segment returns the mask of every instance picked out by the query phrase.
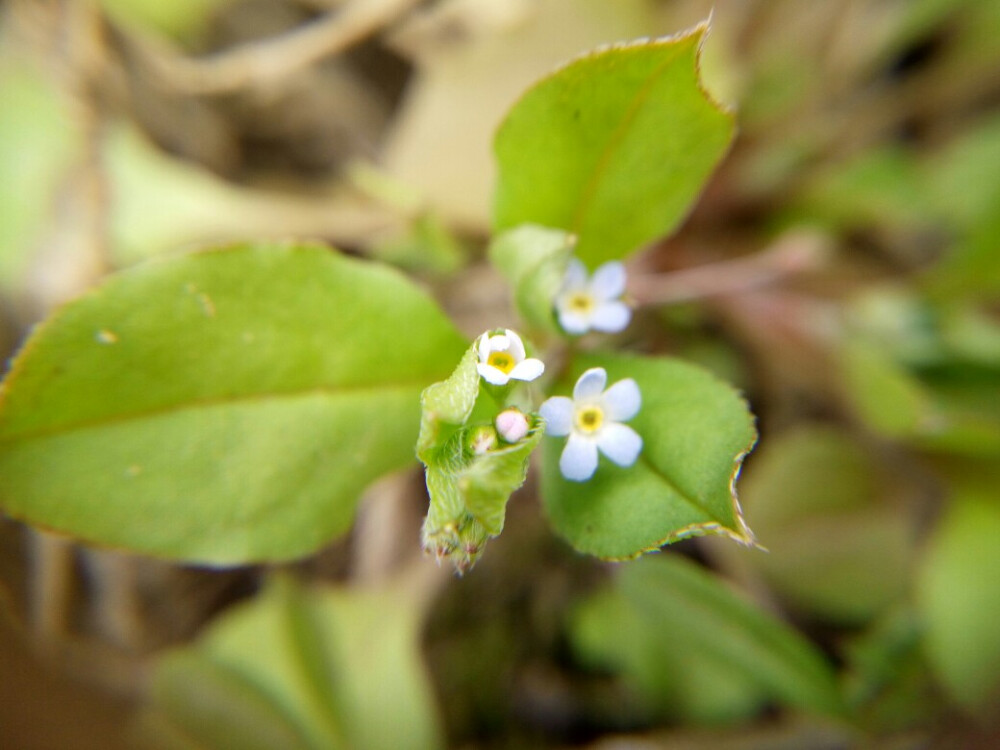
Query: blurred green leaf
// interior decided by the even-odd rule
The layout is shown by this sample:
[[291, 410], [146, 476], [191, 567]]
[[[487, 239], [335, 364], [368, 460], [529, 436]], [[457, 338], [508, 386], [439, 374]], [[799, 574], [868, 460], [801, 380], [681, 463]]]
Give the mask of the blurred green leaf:
[[603, 591], [589, 598], [575, 609], [571, 625], [571, 635], [574, 651], [587, 665], [621, 675], [625, 683], [639, 698], [643, 709], [652, 718], [669, 717], [684, 721], [714, 724], [749, 719], [762, 708], [768, 697], [755, 680], [733, 672], [730, 665], [707, 649], [681, 648], [663, 632], [657, 619], [645, 616], [620, 590]]
[[577, 254], [589, 266], [621, 257], [672, 231], [686, 215], [709, 175], [728, 148], [734, 130], [733, 117], [709, 99], [698, 82], [697, 51], [707, 27], [703, 24], [684, 36], [602, 48], [570, 63], [536, 84], [515, 104], [498, 130], [495, 142], [499, 171], [494, 224], [499, 231], [528, 223], [567, 230], [578, 237]]
[[913, 434], [927, 417], [929, 408], [928, 397], [917, 380], [898, 364], [882, 349], [867, 341], [856, 339], [846, 343], [841, 350], [841, 359], [843, 383], [849, 397], [862, 418], [876, 430], [892, 437], [900, 437]]
[[42, 72], [25, 60], [16, 58], [5, 48], [0, 48], [0, 147], [0, 176], [3, 186], [0, 202], [0, 285], [10, 288], [18, 288], [29, 259], [51, 222], [58, 203], [59, 187], [76, 161], [83, 157], [83, 136], [75, 127], [71, 103]]
[[910, 228], [925, 225], [941, 214], [932, 197], [928, 183], [913, 151], [894, 145], [867, 150], [850, 160], [830, 164], [807, 184], [797, 201], [810, 220], [821, 220], [841, 229], [850, 229], [875, 227]]
[[158, 0], [100, 0], [102, 6], [112, 19], [127, 27], [133, 27], [143, 32], [154, 32], [182, 40], [186, 40], [205, 29], [213, 13], [227, 4], [232, 4], [235, 0], [172, 0], [165, 2]]
[[419, 417], [419, 393], [428, 383], [444, 375], [466, 345], [429, 297], [388, 268], [349, 259], [318, 245], [246, 244], [148, 265], [110, 278], [102, 287], [60, 310], [34, 333], [13, 364], [0, 401], [0, 505], [13, 516], [88, 540], [174, 558], [225, 564], [293, 558], [310, 553], [349, 526], [360, 491], [376, 477], [412, 462]]
[[571, 382], [588, 367], [605, 367], [611, 384], [626, 377], [635, 378], [642, 395], [642, 409], [630, 423], [645, 443], [636, 465], [623, 469], [602, 458], [595, 476], [583, 484], [564, 479], [557, 466], [565, 440], [544, 440], [544, 471], [541, 487], [545, 507], [554, 529], [579, 551], [609, 559], [628, 558], [689, 536], [720, 532], [746, 544], [754, 541], [736, 502], [734, 484], [743, 456], [751, 449], [757, 436], [745, 401], [731, 387], [697, 367], [673, 359], [609, 356], [582, 356], [574, 365]]
[[561, 286], [575, 243], [574, 238], [566, 232], [529, 225], [524, 225], [498, 235], [493, 241], [489, 250], [490, 261], [504, 274], [514, 291], [514, 301], [519, 314], [533, 329], [553, 333], [560, 330], [555, 321], [553, 302]]
[[[577, 624], [576, 641], [591, 657], [612, 654], [623, 657], [627, 675], [642, 690], [665, 691], [664, 698], [687, 688], [687, 680], [701, 695], [682, 709], [712, 710], [702, 718], [722, 718], [727, 710], [733, 719], [749, 712], [767, 698], [811, 712], [841, 716], [845, 709], [833, 671], [818, 651], [796, 631], [732, 592], [722, 581], [679, 555], [667, 554], [632, 562], [620, 570], [615, 595], [589, 602]], [[653, 667], [673, 664], [683, 669], [680, 675], [654, 674]], [[728, 678], [730, 682], [713, 701], [710, 692]], [[692, 676], [703, 668], [709, 675]], [[603, 623], [593, 621], [595, 617], [604, 618]]]
[[420, 750], [441, 747], [441, 737], [430, 688], [418, 651], [420, 615], [415, 597], [398, 584], [391, 588], [364, 591], [304, 590], [287, 580], [273, 582], [253, 601], [229, 611], [192, 645], [166, 654], [154, 667], [151, 705], [159, 720], [190, 740], [190, 748], [250, 748], [388, 750], [405, 747]]
[[997, 627], [1000, 615], [1000, 514], [994, 483], [987, 492], [972, 491], [959, 485], [931, 540], [917, 580], [917, 601], [925, 622], [927, 654], [940, 679], [954, 700], [969, 710], [987, 711], [994, 707], [1000, 692], [1000, 643]]
[[1000, 295], [1000, 212], [994, 212], [979, 225], [958, 239], [949, 252], [925, 279], [926, 284], [935, 295], [958, 299], [979, 298], [989, 301]]
[[886, 501], [888, 486], [868, 448], [834, 428], [811, 426], [774, 436], [761, 447], [743, 481], [741, 496], [769, 553], [753, 560], [771, 584], [798, 607], [828, 620], [854, 625], [871, 619], [905, 594], [914, 553], [915, 532], [898, 508]]
[[1000, 117], [994, 116], [977, 123], [929, 159], [926, 167], [930, 178], [923, 182], [945, 215], [958, 227], [972, 228], [994, 218], [1000, 199]]
[[893, 359], [892, 355], [874, 341], [856, 338], [844, 344], [840, 352], [845, 394], [863, 421], [875, 431], [923, 449], [972, 456], [993, 456], [1000, 453], [1000, 414], [997, 410], [995, 397], [1000, 380], [995, 373], [988, 372], [981, 378], [973, 367], [958, 365], [963, 374], [950, 384], [926, 374], [921, 378]]
[[876, 620], [869, 628], [848, 638], [842, 648], [845, 664], [844, 690], [850, 704], [866, 728], [882, 733], [904, 730], [940, 716], [946, 712], [922, 654], [922, 627], [919, 616], [908, 604], [902, 607], [890, 609]]
[[465, 263], [466, 251], [437, 215], [430, 213], [421, 213], [410, 222], [410, 226], [386, 240], [377, 242], [371, 249], [372, 255], [382, 261], [412, 272], [445, 275], [455, 272]]

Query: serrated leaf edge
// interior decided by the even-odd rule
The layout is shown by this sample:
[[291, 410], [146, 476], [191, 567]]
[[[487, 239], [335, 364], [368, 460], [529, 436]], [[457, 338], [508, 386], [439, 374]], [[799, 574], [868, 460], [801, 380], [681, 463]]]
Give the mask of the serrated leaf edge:
[[725, 536], [742, 545], [767, 552], [765, 547], [759, 544], [746, 522], [736, 489], [736, 483], [740, 474], [744, 458], [752, 451], [758, 440], [758, 435], [755, 428], [753, 437], [745, 449], [738, 453], [734, 458], [733, 470], [730, 475], [729, 488], [737, 529], [731, 529], [716, 521], [700, 522], [681, 527], [647, 547], [642, 548], [633, 554], [620, 556], [592, 555], [598, 559], [610, 562], [624, 562], [634, 560], [648, 553], [661, 551], [662, 547], [685, 539], [711, 535]]

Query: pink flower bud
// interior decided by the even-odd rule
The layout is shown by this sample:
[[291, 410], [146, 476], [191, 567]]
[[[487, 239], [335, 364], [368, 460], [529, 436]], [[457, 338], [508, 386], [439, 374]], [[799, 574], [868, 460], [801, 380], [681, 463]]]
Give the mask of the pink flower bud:
[[495, 421], [496, 429], [499, 435], [508, 443], [515, 443], [523, 439], [529, 431], [529, 425], [527, 417], [520, 411], [516, 409], [508, 409], [498, 415]]

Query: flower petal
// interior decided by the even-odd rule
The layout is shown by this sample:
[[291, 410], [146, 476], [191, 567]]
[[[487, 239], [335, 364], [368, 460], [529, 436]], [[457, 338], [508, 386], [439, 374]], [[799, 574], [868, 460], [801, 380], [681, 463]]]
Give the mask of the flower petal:
[[625, 292], [626, 276], [624, 265], [617, 261], [610, 261], [597, 268], [590, 282], [591, 291], [598, 300], [605, 301], [611, 300], [621, 296]]
[[600, 432], [596, 440], [597, 446], [609, 459], [620, 466], [631, 466], [636, 460], [642, 448], [643, 442], [640, 436], [629, 426], [617, 423], [612, 423], [605, 426]]
[[559, 464], [561, 472], [566, 479], [579, 482], [589, 480], [596, 470], [598, 463], [598, 456], [597, 445], [593, 440], [583, 437], [576, 433], [572, 433], [569, 438], [560, 458]]
[[483, 363], [487, 362], [490, 351], [490, 339], [489, 330], [480, 336], [477, 342], [477, 351], [479, 360]]
[[543, 373], [544, 369], [544, 363], [538, 359], [530, 358], [532, 359], [526, 359], [516, 364], [509, 374], [510, 378], [523, 381], [530, 381], [535, 379]]
[[508, 374], [503, 372], [494, 366], [482, 363], [477, 363], [477, 369], [480, 375], [489, 383], [495, 385], [506, 385], [511, 377]]
[[593, 313], [591, 317], [591, 325], [595, 330], [607, 333], [614, 333], [624, 330], [630, 321], [632, 313], [628, 306], [620, 301], [613, 301], [600, 304]]
[[603, 404], [607, 418], [613, 422], [620, 422], [629, 420], [637, 414], [641, 406], [641, 394], [637, 383], [631, 378], [626, 378], [613, 384], [603, 395]]
[[591, 368], [584, 372], [578, 380], [574, 388], [573, 395], [574, 401], [592, 399], [602, 393], [607, 381], [607, 374], [605, 368]]
[[576, 258], [572, 258], [569, 262], [564, 275], [560, 289], [560, 293], [572, 290], [580, 290], [586, 285], [588, 276], [587, 270], [584, 264]]
[[509, 336], [505, 333], [501, 334], [497, 334], [490, 337], [489, 344], [489, 352], [498, 351], [508, 351], [511, 343]]
[[565, 332], [577, 336], [585, 333], [590, 330], [590, 315], [585, 315], [563, 307], [559, 307], [557, 302], [556, 310], [559, 316], [559, 324]]
[[580, 335], [587, 332], [590, 328], [591, 316], [587, 315], [583, 315], [558, 306], [557, 300], [557, 309], [559, 322], [562, 328], [568, 333], [574, 335]]
[[572, 400], [567, 397], [558, 396], [547, 399], [540, 407], [539, 412], [546, 422], [546, 434], [555, 437], [561, 437], [571, 434], [574, 411]]
[[506, 336], [509, 343], [506, 348], [513, 357], [515, 362], [521, 362], [525, 357], [525, 349], [522, 341], [518, 334], [512, 330], [506, 328]]

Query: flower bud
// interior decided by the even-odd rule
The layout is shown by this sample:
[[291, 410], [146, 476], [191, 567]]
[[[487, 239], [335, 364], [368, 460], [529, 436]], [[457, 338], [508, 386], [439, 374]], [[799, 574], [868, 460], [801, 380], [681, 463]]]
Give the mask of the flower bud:
[[484, 425], [474, 429], [468, 439], [469, 448], [474, 455], [481, 455], [496, 447], [497, 439], [497, 433], [492, 426]]
[[512, 408], [502, 412], [496, 417], [495, 424], [497, 432], [503, 440], [509, 443], [515, 443], [523, 439], [527, 434], [529, 430], [529, 424], [526, 415], [517, 409]]

